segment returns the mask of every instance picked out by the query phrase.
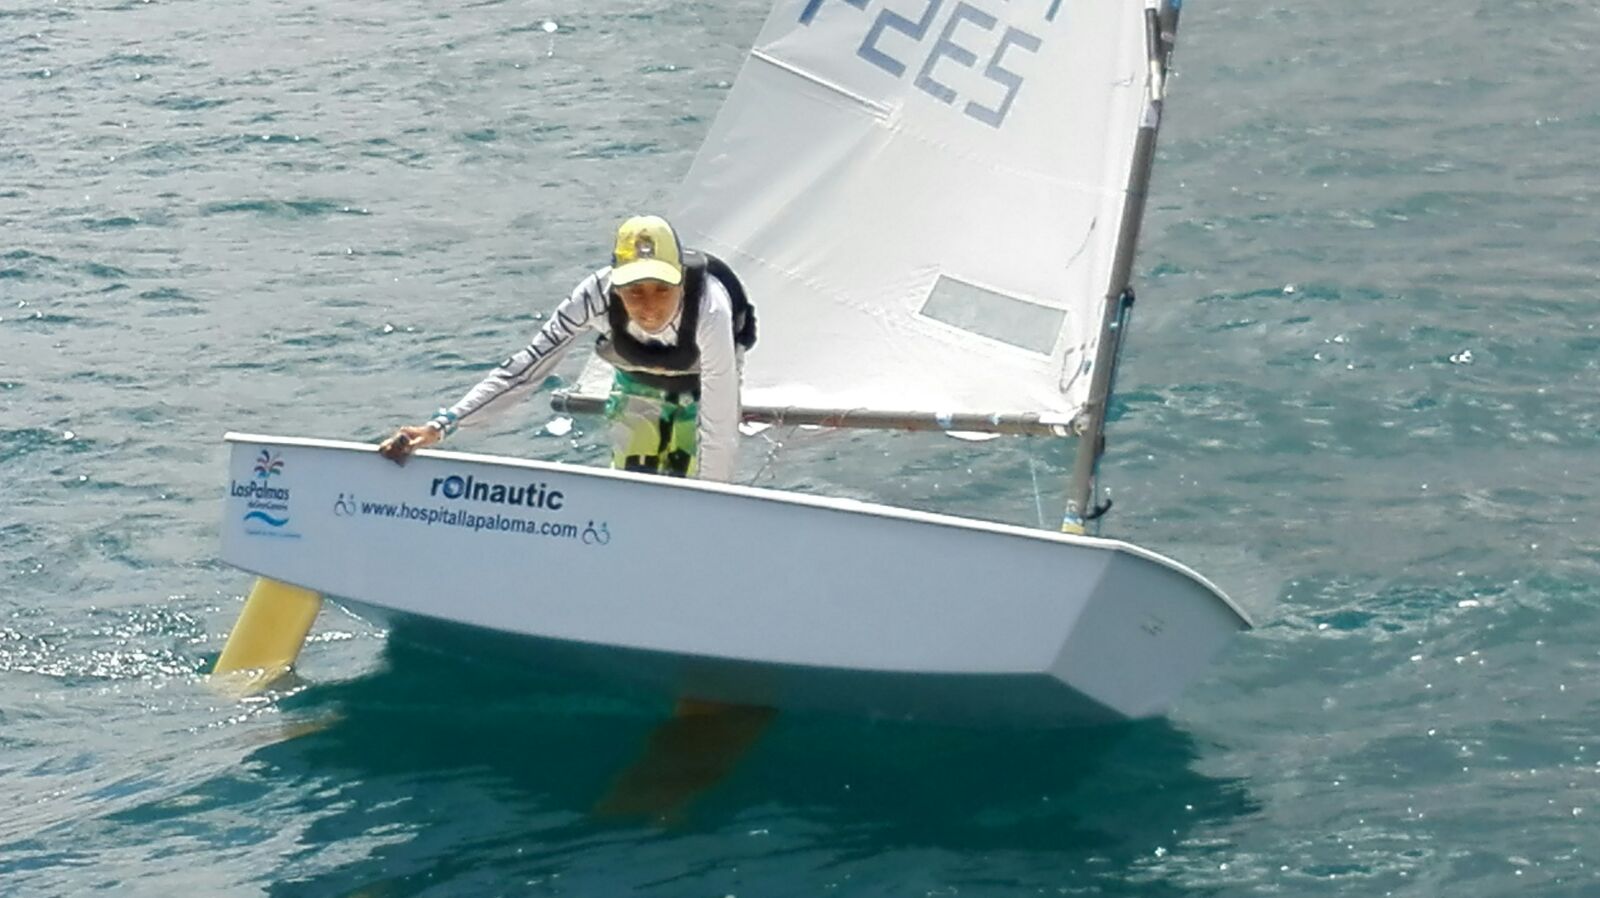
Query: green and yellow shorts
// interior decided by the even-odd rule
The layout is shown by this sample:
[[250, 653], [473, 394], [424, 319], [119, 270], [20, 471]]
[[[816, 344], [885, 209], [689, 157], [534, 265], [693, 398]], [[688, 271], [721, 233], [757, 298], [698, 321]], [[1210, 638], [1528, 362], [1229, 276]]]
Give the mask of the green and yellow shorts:
[[610, 424], [612, 468], [682, 477], [693, 477], [697, 468], [697, 418], [698, 402], [693, 393], [666, 390], [646, 384], [618, 369], [604, 410]]

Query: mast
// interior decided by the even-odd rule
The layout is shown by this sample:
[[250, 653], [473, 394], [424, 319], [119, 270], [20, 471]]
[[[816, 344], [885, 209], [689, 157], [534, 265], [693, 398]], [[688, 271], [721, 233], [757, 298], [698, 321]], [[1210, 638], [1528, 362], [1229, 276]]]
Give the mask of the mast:
[[1104, 424], [1121, 345], [1134, 298], [1130, 280], [1140, 229], [1142, 224], [1163, 104], [1165, 81], [1175, 41], [1181, 0], [1147, 0], [1145, 15], [1145, 37], [1149, 68], [1147, 104], [1136, 142], [1118, 239], [1101, 322], [1101, 329], [1088, 398], [1079, 420], [1079, 443], [1061, 530], [1067, 533], [1084, 534], [1087, 522], [1097, 520], [1111, 505], [1097, 505], [1096, 471], [1105, 446]]

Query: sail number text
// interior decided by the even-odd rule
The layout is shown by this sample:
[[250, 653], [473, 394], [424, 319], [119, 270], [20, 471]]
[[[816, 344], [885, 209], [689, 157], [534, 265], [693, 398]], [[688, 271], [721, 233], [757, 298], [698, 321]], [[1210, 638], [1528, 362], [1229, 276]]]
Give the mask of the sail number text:
[[[855, 55], [895, 77], [903, 77], [914, 68], [913, 85], [947, 105], [957, 107], [958, 92], [942, 79], [949, 66], [956, 65], [970, 69], [980, 66], [983, 78], [999, 86], [993, 97], [969, 99], [959, 105], [964, 114], [994, 128], [1001, 128], [1026, 78], [1010, 67], [1023, 54], [1037, 54], [1043, 42], [1038, 35], [1004, 22], [968, 0], [923, 0], [921, 13], [902, 14], [885, 6], [876, 13]], [[798, 18], [801, 24], [809, 25], [823, 5], [843, 4], [865, 12], [874, 0], [806, 0]], [[1041, 5], [1049, 4], [1043, 15], [1044, 22], [1053, 22], [1062, 0], [1035, 0]], [[924, 52], [920, 47], [933, 34], [932, 46]], [[911, 7], [919, 0], [900, 0], [900, 6]], [[917, 46], [908, 49], [905, 38], [910, 38]], [[980, 50], [988, 57], [980, 63]], [[948, 15], [939, 16], [948, 6]]]

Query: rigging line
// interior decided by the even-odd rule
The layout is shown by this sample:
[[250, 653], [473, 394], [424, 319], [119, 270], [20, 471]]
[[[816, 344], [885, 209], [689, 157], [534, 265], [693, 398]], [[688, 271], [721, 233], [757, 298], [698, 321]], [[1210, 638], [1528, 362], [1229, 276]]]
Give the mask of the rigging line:
[[[783, 446], [783, 441], [774, 440], [764, 429], [760, 435], [768, 444], [768, 451], [761, 467], [756, 473], [745, 485], [754, 487], [772, 467], [773, 463]], [[798, 428], [798, 424], [790, 428], [789, 433], [790, 437]]]
[[1078, 247], [1074, 250], [1061, 267], [1062, 271], [1070, 270], [1087, 249], [1091, 240], [1095, 235], [1100, 217], [1096, 216], [1090, 222]]
[[1034, 459], [1030, 456], [1028, 460], [1032, 479], [1038, 524], [1041, 529], [1048, 529], [1046, 525], [1042, 504], [1041, 493], [1037, 473], [1037, 467]]

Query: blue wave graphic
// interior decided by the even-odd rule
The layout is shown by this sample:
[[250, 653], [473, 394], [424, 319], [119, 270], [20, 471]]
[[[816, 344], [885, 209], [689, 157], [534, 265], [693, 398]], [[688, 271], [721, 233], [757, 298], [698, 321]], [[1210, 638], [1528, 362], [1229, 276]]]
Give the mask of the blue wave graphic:
[[251, 511], [245, 515], [243, 519], [248, 521], [253, 519], [261, 521], [273, 527], [281, 527], [288, 523], [288, 517], [280, 519], [274, 518], [261, 511]]

